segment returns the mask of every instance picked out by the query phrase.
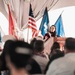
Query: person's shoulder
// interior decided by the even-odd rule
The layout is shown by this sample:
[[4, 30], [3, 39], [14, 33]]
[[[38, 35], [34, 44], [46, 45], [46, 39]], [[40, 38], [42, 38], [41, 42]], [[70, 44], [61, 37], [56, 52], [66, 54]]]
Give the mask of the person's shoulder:
[[54, 75], [55, 75], [55, 74], [57, 71], [57, 69], [60, 69], [60, 66], [62, 62], [62, 58], [58, 58], [58, 59], [53, 60], [49, 65], [48, 69], [46, 73], [46, 75], [51, 75], [49, 74]]
[[53, 63], [49, 64], [53, 66], [54, 65], [55, 66], [59, 65], [64, 62], [64, 57], [60, 57], [56, 59], [51, 62]]

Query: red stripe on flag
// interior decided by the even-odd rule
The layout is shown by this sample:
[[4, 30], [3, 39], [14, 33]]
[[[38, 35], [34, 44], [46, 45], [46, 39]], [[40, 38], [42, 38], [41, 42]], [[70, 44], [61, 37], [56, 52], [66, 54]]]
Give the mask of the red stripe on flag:
[[28, 23], [35, 27], [37, 26], [34, 24], [34, 23], [29, 21]]
[[38, 30], [33, 27], [29, 25], [28, 24], [28, 28], [32, 28], [30, 29], [37, 31], [35, 30]]
[[35, 22], [35, 19], [31, 18], [33, 17], [28, 17], [30, 18], [28, 19], [34, 22]]
[[31, 4], [30, 5], [29, 16], [28, 27], [31, 28], [32, 32], [32, 37], [35, 37], [37, 32], [37, 30], [36, 21], [35, 21], [32, 9]]
[[35, 20], [31, 17], [29, 17], [28, 28], [31, 28], [32, 30], [32, 37], [34, 37], [38, 35], [37, 31], [37, 27], [35, 23]]

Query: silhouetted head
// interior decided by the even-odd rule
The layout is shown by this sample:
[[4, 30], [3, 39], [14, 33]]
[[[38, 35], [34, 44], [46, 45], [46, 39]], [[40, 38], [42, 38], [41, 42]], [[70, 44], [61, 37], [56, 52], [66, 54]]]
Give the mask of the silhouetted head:
[[44, 48], [44, 42], [41, 40], [36, 40], [36, 42], [34, 44], [34, 51], [37, 52], [42, 52]]
[[4, 45], [3, 51], [1, 55], [1, 65], [0, 70], [7, 70], [8, 69], [6, 65], [5, 56], [6, 52], [9, 50], [10, 46], [10, 44], [14, 41], [10, 40], [7, 40]]
[[69, 52], [75, 52], [75, 38], [67, 38], [65, 41], [65, 43], [64, 48], [66, 53]]
[[5, 52], [5, 56], [8, 67], [11, 68], [10, 63], [14, 65], [15, 67], [19, 69], [20, 68], [25, 68], [25, 67], [32, 55], [32, 51], [33, 53], [31, 45], [25, 42], [21, 41], [14, 41], [8, 45], [6, 45], [10, 47], [5, 48], [3, 49], [8, 51]]
[[56, 52], [56, 50], [60, 50], [60, 46], [58, 42], [54, 42], [51, 48], [51, 53]]

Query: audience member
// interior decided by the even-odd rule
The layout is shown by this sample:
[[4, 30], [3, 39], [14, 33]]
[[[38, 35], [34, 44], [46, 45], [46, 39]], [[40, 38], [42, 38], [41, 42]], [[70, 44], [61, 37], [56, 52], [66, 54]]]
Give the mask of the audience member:
[[[45, 68], [49, 60], [43, 52], [44, 48], [44, 42], [41, 40], [36, 40], [34, 43], [34, 52], [33, 59], [40, 65], [42, 72], [43, 74], [45, 69]], [[42, 61], [41, 62], [41, 60], [42, 60]]]
[[51, 51], [49, 57], [50, 59], [46, 67], [45, 72], [46, 74], [46, 70], [47, 71], [50, 64], [53, 60], [58, 58], [64, 56], [64, 52], [60, 51], [60, 46], [58, 42], [54, 42], [51, 48]]
[[10, 71], [10, 75], [26, 75], [33, 74], [37, 74], [41, 73], [41, 70], [39, 66], [36, 61], [32, 59], [33, 50], [32, 49], [31, 45], [25, 42], [21, 41], [14, 41], [9, 45], [8, 46], [10, 47], [6, 48], [7, 51], [5, 53], [5, 57], [7, 65], [7, 67], [8, 67]]
[[34, 44], [37, 39], [35, 38], [33, 38], [30, 43], [32, 47], [33, 48], [34, 48]]
[[65, 52], [65, 56], [57, 59], [55, 60], [50, 64], [47, 72], [46, 75], [75, 75], [75, 39], [73, 38], [67, 38], [65, 42], [64, 50]]
[[58, 42], [54, 42], [51, 48], [50, 57], [54, 54], [57, 53], [57, 50], [60, 50], [60, 46]]
[[10, 40], [7, 40], [4, 45], [4, 47], [3, 51], [1, 55], [0, 62], [1, 62], [0, 65], [0, 69], [1, 75], [9, 75], [9, 70], [6, 65], [5, 56], [6, 51], [9, 50], [9, 45], [14, 41]]

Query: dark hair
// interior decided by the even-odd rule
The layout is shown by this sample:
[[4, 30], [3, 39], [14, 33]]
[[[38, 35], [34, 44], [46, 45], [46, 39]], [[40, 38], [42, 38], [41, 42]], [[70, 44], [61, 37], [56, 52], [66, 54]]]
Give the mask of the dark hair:
[[34, 44], [34, 51], [40, 52], [43, 51], [44, 47], [44, 42], [41, 40], [36, 40], [36, 42]]
[[52, 37], [55, 37], [56, 35], [56, 26], [54, 25], [53, 24], [50, 28], [50, 30], [53, 25], [55, 27], [55, 31], [53, 32], [50, 31]]
[[71, 38], [67, 38], [65, 41], [65, 43], [64, 47], [67, 49], [72, 51], [75, 50], [75, 39], [70, 37]]
[[1, 71], [4, 70], [8, 70], [8, 68], [6, 67], [5, 54], [9, 49], [10, 45], [13, 41], [11, 40], [7, 40], [4, 45], [3, 51], [1, 55], [1, 65], [0, 69]]
[[55, 31], [56, 30], [56, 26], [54, 25], [51, 25], [50, 28], [53, 26], [55, 27]]
[[25, 68], [28, 72], [30, 74], [41, 74], [42, 73], [41, 69], [39, 65], [34, 59], [30, 59]]
[[[16, 41], [12, 42], [9, 46], [10, 47], [5, 50], [7, 50], [5, 54], [5, 55], [10, 57], [10, 61], [13, 63], [16, 68], [25, 68], [26, 65], [29, 59], [31, 58], [32, 54], [32, 49], [31, 45], [25, 42], [21, 41]], [[9, 50], [8, 51], [8, 49], [9, 49]]]
[[33, 38], [30, 43], [30, 44], [34, 50], [34, 44], [37, 39], [35, 38]]
[[54, 42], [51, 48], [51, 52], [52, 54], [53, 50], [60, 49], [60, 46], [58, 42]]

